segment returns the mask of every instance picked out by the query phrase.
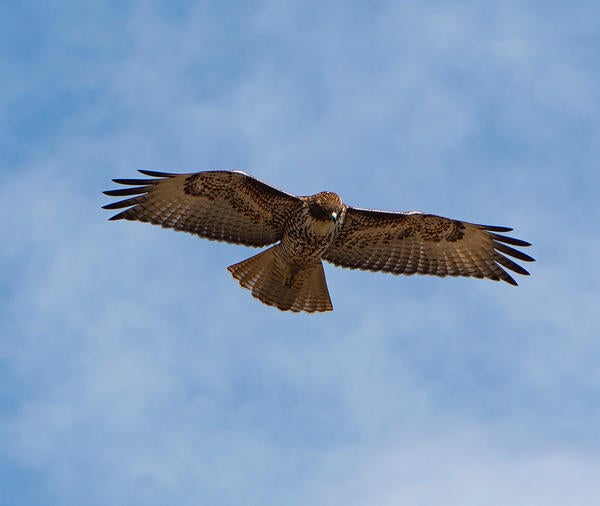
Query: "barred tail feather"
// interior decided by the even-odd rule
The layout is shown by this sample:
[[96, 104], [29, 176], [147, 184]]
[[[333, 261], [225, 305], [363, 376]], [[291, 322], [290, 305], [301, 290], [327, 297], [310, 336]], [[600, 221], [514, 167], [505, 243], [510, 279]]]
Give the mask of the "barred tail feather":
[[291, 266], [286, 263], [280, 252], [280, 245], [276, 245], [260, 253], [243, 261], [228, 267], [233, 277], [238, 280], [241, 286], [250, 290], [254, 296], [266, 304], [274, 306], [282, 310], [313, 312], [333, 310], [321, 261], [309, 264], [298, 270], [293, 270]]

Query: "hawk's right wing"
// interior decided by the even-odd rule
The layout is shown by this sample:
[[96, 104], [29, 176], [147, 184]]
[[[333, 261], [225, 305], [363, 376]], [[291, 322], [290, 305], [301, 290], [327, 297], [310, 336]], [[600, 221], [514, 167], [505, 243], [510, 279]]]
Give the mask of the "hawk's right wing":
[[130, 198], [106, 205], [105, 209], [129, 208], [113, 216], [111, 220], [122, 219], [142, 221], [195, 234], [204, 238], [258, 247], [274, 243], [281, 239], [283, 227], [288, 217], [301, 202], [299, 198], [270, 186], [240, 171], [210, 171], [187, 174], [177, 174], [140, 170], [141, 173], [155, 179], [115, 179], [114, 182], [135, 187], [105, 191], [105, 195]]

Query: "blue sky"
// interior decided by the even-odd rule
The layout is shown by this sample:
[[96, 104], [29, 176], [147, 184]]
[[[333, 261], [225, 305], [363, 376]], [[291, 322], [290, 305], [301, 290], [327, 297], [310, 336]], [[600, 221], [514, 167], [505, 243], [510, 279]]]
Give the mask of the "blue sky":
[[[0, 152], [2, 235], [0, 254], [0, 485], [3, 504], [360, 505], [368, 504], [555, 505], [593, 503], [600, 494], [600, 389], [598, 188], [600, 184], [600, 39], [598, 2], [462, 2], [263, 2], [20, 2], [0, 6]], [[335, 311], [319, 315], [285, 314], [259, 303], [233, 281], [225, 268], [257, 250], [206, 241], [145, 224], [107, 221], [110, 213], [101, 210], [112, 177], [133, 178], [137, 168], [181, 172], [218, 168], [241, 169], [296, 195], [336, 190], [348, 204], [394, 210], [421, 210], [474, 222], [515, 226], [515, 236], [532, 242], [532, 277], [518, 279], [520, 287], [480, 280], [390, 276], [325, 267]]]

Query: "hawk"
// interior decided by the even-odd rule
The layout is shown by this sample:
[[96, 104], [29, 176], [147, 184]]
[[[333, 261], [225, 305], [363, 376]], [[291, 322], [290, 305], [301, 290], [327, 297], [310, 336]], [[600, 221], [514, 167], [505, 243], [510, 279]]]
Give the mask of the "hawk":
[[525, 275], [530, 274], [509, 257], [528, 262], [535, 259], [511, 246], [523, 247], [530, 246], [528, 242], [503, 235], [512, 228], [475, 224], [419, 212], [392, 212], [347, 206], [336, 193], [323, 192], [310, 196], [297, 196], [277, 189], [243, 172], [221, 170], [182, 174], [140, 170], [148, 179], [116, 179], [112, 181], [128, 187], [103, 192], [107, 195], [127, 198], [104, 206], [104, 209], [125, 209], [109, 219], [137, 220], [191, 233], [204, 238], [255, 247], [272, 246], [258, 254], [228, 267], [234, 278], [264, 303], [283, 310], [313, 312], [333, 310], [323, 269], [322, 259], [340, 267], [410, 275], [415, 273], [441, 276], [461, 276], [501, 280], [513, 285], [518, 285], [506, 269]]

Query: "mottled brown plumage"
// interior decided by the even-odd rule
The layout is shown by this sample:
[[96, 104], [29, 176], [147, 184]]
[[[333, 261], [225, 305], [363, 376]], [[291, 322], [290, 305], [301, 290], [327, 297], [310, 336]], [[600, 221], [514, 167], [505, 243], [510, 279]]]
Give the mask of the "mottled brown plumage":
[[513, 285], [517, 284], [505, 269], [524, 275], [529, 273], [505, 255], [524, 261], [534, 261], [531, 257], [510, 246], [527, 247], [530, 243], [499, 234], [513, 229], [505, 227], [479, 225], [417, 212], [404, 213], [355, 208], [345, 205], [336, 193], [322, 192], [312, 196], [300, 197], [276, 189], [240, 171], [211, 171], [188, 174], [173, 174], [150, 171], [139, 171], [153, 179], [114, 179], [116, 183], [135, 187], [105, 191], [106, 195], [129, 198], [104, 206], [105, 209], [126, 209], [111, 218], [142, 221], [192, 233], [204, 238], [257, 247], [275, 244], [268, 249], [228, 268], [241, 285], [263, 302], [283, 310], [314, 312], [333, 310], [323, 270], [322, 259], [346, 268], [388, 272], [396, 274], [431, 274], [439, 276], [467, 276], [505, 281]]

